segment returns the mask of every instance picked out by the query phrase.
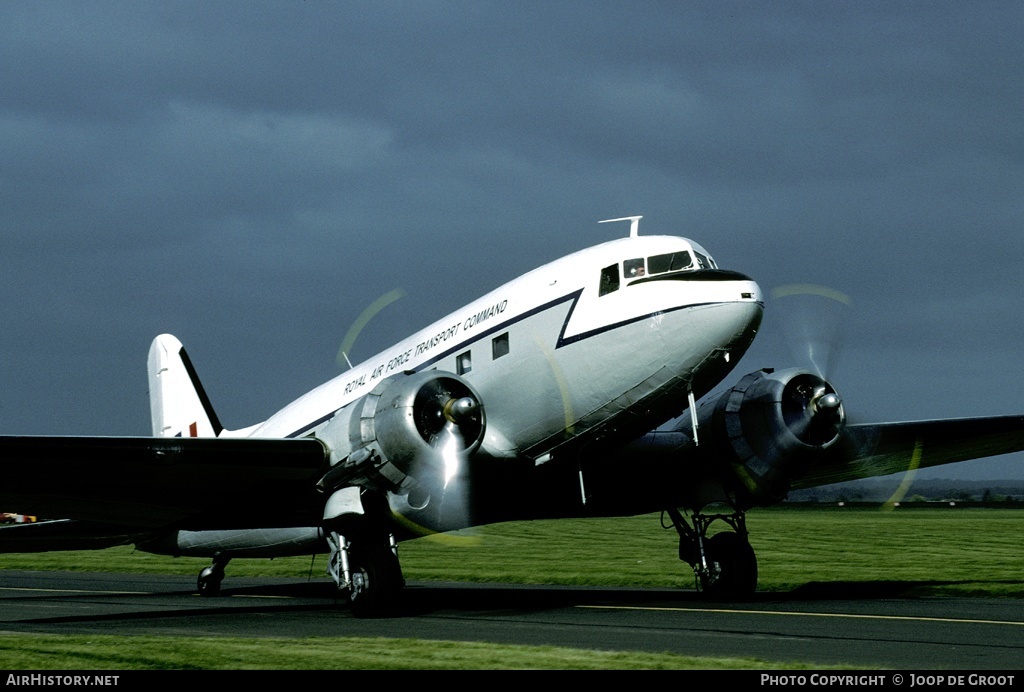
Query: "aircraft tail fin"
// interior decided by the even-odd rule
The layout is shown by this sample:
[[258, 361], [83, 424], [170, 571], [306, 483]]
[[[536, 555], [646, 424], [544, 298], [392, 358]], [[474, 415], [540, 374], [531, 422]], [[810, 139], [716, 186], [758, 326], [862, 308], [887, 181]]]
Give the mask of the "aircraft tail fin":
[[189, 358], [180, 341], [170, 334], [162, 334], [154, 339], [149, 350], [148, 361], [148, 373], [153, 437], [218, 437], [223, 429], [203, 388]]

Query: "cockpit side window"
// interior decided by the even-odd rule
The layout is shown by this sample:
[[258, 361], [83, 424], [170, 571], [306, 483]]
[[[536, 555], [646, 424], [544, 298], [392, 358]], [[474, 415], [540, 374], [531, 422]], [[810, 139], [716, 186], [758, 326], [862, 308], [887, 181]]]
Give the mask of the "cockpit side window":
[[713, 264], [710, 261], [708, 257], [698, 252], [695, 252], [697, 259], [699, 265], [701, 269], [708, 269], [713, 268]]
[[636, 278], [645, 276], [645, 260], [642, 258], [637, 258], [635, 259], [630, 259], [623, 262], [623, 269], [625, 278]]
[[686, 269], [692, 267], [692, 260], [689, 251], [680, 251], [649, 257], [647, 260], [647, 265], [651, 274], [656, 274]]
[[617, 263], [604, 268], [601, 272], [599, 287], [599, 297], [618, 290], [620, 282], [619, 268]]

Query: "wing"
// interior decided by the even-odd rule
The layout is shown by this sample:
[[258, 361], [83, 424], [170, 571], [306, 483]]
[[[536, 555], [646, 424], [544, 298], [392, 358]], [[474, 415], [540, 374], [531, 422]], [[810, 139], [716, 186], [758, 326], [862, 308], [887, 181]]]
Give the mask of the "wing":
[[856, 425], [847, 426], [837, 443], [814, 464], [806, 475], [794, 480], [793, 488], [802, 488], [896, 473], [968, 460], [1017, 452], [1024, 450], [1024, 415]]
[[[22, 437], [0, 436], [0, 508], [50, 519], [70, 519], [105, 526], [89, 535], [108, 535], [113, 539], [131, 533], [166, 528], [207, 529], [317, 525], [323, 501], [318, 499], [315, 484], [325, 469], [325, 449], [319, 441], [311, 439], [93, 437]], [[54, 527], [36, 531], [58, 533], [64, 529]]]
[[682, 493], [690, 506], [699, 508], [708, 503], [734, 497], [739, 504], [750, 507], [782, 501], [789, 489], [799, 489], [1004, 454], [1024, 451], [1024, 415], [852, 425], [846, 423], [843, 404], [832, 385], [816, 374], [798, 369], [781, 370], [763, 369], [746, 375], [735, 386], [705, 401], [696, 412], [697, 422], [682, 419], [673, 432], [677, 435], [702, 434], [679, 453], [686, 461], [689, 477], [699, 483], [706, 481], [706, 488]]

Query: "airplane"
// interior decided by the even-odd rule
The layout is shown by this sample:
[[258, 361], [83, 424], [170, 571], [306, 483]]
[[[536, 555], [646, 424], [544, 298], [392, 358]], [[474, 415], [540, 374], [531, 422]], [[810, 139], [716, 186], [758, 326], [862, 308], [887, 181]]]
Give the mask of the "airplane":
[[797, 368], [753, 370], [713, 395], [749, 349], [761, 325], [766, 298], [754, 279], [718, 264], [708, 250], [689, 238], [639, 234], [640, 216], [631, 216], [629, 234], [552, 261], [491, 291], [298, 398], [262, 422], [234, 431], [223, 427], [182, 344], [168, 333], [156, 336], [147, 355], [152, 437], [0, 436], [0, 507], [54, 520], [0, 528], [0, 552], [56, 551], [130, 545], [153, 554], [211, 558], [196, 580], [200, 595], [217, 596], [232, 558], [329, 554], [327, 572], [357, 617], [392, 612], [405, 584], [397, 545], [424, 535], [513, 520], [630, 516], [662, 511], [679, 534], [679, 558], [693, 569], [698, 590], [713, 598], [747, 598], [756, 591], [758, 570], [745, 523], [746, 511], [781, 502], [791, 490], [1024, 450], [1024, 415], [870, 424], [847, 423], [844, 402], [832, 384], [815, 371]]

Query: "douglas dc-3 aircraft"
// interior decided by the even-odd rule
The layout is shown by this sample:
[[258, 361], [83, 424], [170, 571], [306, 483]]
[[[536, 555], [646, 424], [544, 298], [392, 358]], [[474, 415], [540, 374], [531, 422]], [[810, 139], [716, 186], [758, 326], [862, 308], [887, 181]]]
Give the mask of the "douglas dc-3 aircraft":
[[789, 490], [1024, 450], [1024, 416], [847, 425], [843, 401], [830, 383], [813, 371], [758, 369], [728, 388], [699, 402], [733, 370], [759, 331], [765, 299], [757, 283], [741, 273], [720, 267], [703, 247], [683, 237], [639, 235], [639, 217], [629, 217], [630, 235], [571, 254], [507, 283], [308, 393], [259, 424], [239, 430], [223, 429], [179, 340], [165, 333], [153, 340], [148, 360], [153, 437], [1, 437], [0, 509], [59, 519], [0, 529], [0, 552], [67, 550], [130, 544], [150, 553], [212, 557], [197, 579], [200, 594], [218, 594], [230, 558], [330, 553], [329, 572], [357, 615], [372, 615], [392, 608], [404, 584], [398, 557], [399, 542], [430, 533], [511, 520], [665, 513], [679, 533], [679, 557], [694, 569], [698, 587], [709, 595], [742, 597], [756, 590], [757, 565], [743, 518], [748, 509], [780, 502]]

